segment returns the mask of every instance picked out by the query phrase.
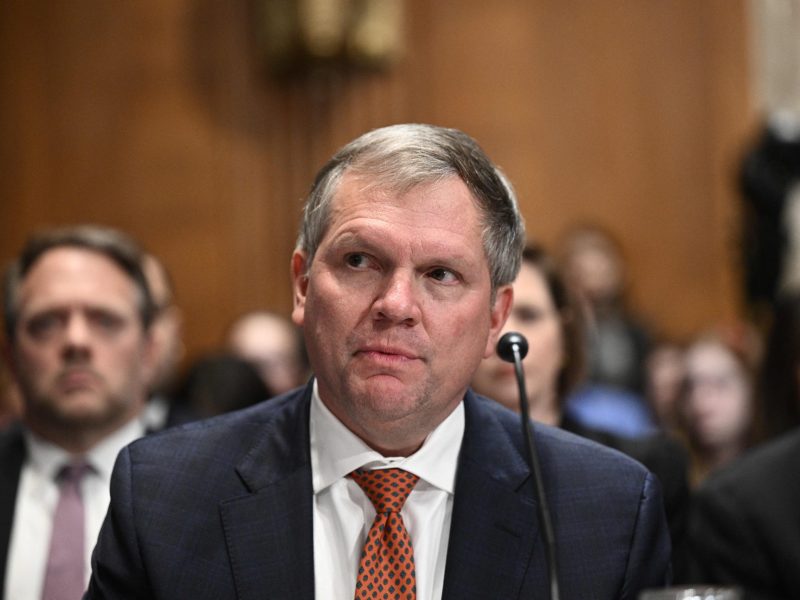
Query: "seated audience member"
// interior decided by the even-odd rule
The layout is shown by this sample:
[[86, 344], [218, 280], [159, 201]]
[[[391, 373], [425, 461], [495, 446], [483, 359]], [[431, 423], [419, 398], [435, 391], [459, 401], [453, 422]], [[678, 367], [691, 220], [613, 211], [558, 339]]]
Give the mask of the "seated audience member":
[[[622, 451], [643, 463], [660, 478], [665, 494], [665, 506], [676, 554], [683, 538], [689, 497], [687, 480], [688, 458], [678, 442], [669, 437], [658, 435], [640, 439], [629, 439], [584, 426], [563, 413], [564, 400], [582, 377], [585, 349], [583, 342], [584, 320], [580, 304], [553, 262], [538, 245], [530, 245], [524, 249], [520, 271], [514, 283], [514, 301], [504, 330], [520, 332], [528, 339], [529, 351], [523, 362], [530, 417], [536, 421], [560, 427]], [[514, 411], [519, 411], [519, 394], [513, 365], [503, 361], [495, 353], [482, 361], [473, 378], [473, 388], [479, 393], [493, 398]]]
[[[511, 186], [471, 137], [459, 131], [424, 125], [398, 125], [371, 131], [342, 148], [320, 171], [308, 196], [296, 249], [291, 259], [295, 323], [302, 326], [314, 377], [306, 386], [250, 408], [146, 437], [123, 450], [116, 464], [108, 516], [98, 540], [87, 598], [368, 598], [379, 585], [390, 599], [547, 598], [549, 583], [534, 483], [517, 414], [468, 390], [479, 361], [492, 352], [509, 311], [525, 232]], [[550, 501], [563, 599], [635, 600], [642, 589], [668, 582], [670, 547], [659, 484], [643, 466], [618, 452], [560, 430], [536, 424], [544, 489]], [[398, 491], [387, 502], [382, 485]]]
[[293, 323], [280, 315], [266, 311], [254, 311], [243, 314], [230, 326], [227, 336], [227, 346], [230, 351], [253, 364], [260, 374], [265, 385], [276, 394], [284, 393], [305, 383], [308, 376], [306, 365], [305, 351], [301, 334]]
[[247, 407], [267, 399], [274, 395], [264, 384], [259, 374], [251, 363], [233, 355], [225, 354], [216, 354], [203, 357], [193, 362], [177, 387], [169, 424], [173, 425], [210, 417]]
[[0, 589], [6, 599], [78, 599], [83, 594], [89, 573], [89, 557], [108, 506], [110, 473], [119, 449], [145, 433], [139, 418], [147, 396], [146, 386], [152, 365], [150, 326], [153, 308], [136, 244], [118, 231], [94, 226], [78, 226], [44, 232], [31, 238], [5, 274], [3, 296], [7, 352], [25, 406], [20, 423], [0, 434]]
[[650, 335], [647, 329], [626, 305], [626, 283], [625, 264], [621, 246], [611, 233], [596, 225], [581, 225], [569, 230], [560, 242], [559, 258], [566, 277], [575, 288], [589, 309], [590, 325], [587, 329], [588, 354], [588, 367], [587, 378], [589, 383], [626, 391], [642, 400], [644, 395], [645, 371], [645, 361], [650, 345]]
[[[529, 245], [523, 250], [521, 266], [513, 285], [514, 297], [512, 308], [504, 330], [521, 332], [528, 339], [529, 350], [523, 364], [529, 401], [530, 415], [533, 420], [553, 426], [561, 426], [563, 418], [562, 409], [563, 401], [583, 377], [585, 359], [583, 317], [582, 309], [552, 261], [539, 246]], [[513, 411], [519, 411], [518, 387], [513, 364], [503, 361], [495, 352], [481, 362], [472, 381], [472, 386], [477, 392], [491, 397]]]
[[183, 324], [182, 311], [174, 304], [174, 287], [171, 276], [162, 262], [151, 253], [144, 256], [143, 268], [152, 296], [155, 312], [151, 328], [151, 335], [153, 340], [155, 368], [149, 384], [149, 397], [142, 416], [149, 431], [160, 430], [175, 420], [171, 418], [172, 403], [179, 363], [183, 357], [184, 349], [182, 336]]
[[652, 347], [647, 357], [645, 366], [646, 374], [645, 397], [655, 416], [657, 425], [664, 431], [676, 433], [679, 429], [678, 407], [685, 379], [685, 370], [684, 349], [676, 342], [662, 341]]
[[797, 473], [800, 466], [800, 388], [797, 383], [800, 370], [800, 295], [788, 294], [778, 299], [771, 328], [766, 341], [759, 386], [767, 441], [762, 442], [708, 477], [695, 492], [689, 523], [689, 536], [692, 560], [691, 580], [738, 586], [744, 588], [746, 600], [784, 600], [800, 598], [800, 520], [797, 516], [800, 496]]
[[797, 515], [800, 504], [800, 486], [797, 473], [800, 468], [800, 427], [749, 451], [743, 456], [711, 475], [695, 492], [689, 522], [688, 544], [692, 556], [689, 580], [693, 582], [739, 586], [745, 591], [744, 600], [792, 600], [800, 598], [800, 520]]
[[690, 482], [694, 487], [712, 472], [740, 455], [752, 443], [754, 405], [751, 368], [743, 354], [739, 352], [717, 335], [706, 335], [700, 337], [688, 346], [685, 353], [685, 377], [684, 390], [679, 403], [680, 416], [690, 449], [691, 461]]

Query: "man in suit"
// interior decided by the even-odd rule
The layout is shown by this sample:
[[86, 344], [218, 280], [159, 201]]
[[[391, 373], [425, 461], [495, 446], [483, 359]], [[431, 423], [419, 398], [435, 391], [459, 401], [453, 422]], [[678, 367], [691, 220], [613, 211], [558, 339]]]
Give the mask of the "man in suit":
[[797, 514], [800, 503], [800, 485], [797, 474], [800, 463], [800, 428], [750, 451], [738, 460], [709, 477], [697, 491], [690, 511], [688, 544], [691, 559], [689, 581], [740, 586], [747, 600], [786, 600], [800, 598], [800, 519]]
[[[307, 201], [299, 238], [291, 263], [294, 285], [294, 321], [302, 326], [314, 377], [310, 385], [249, 409], [154, 436], [124, 449], [115, 468], [109, 513], [96, 547], [88, 598], [353, 598], [374, 597], [432, 599], [547, 597], [549, 581], [534, 486], [517, 415], [467, 390], [477, 364], [492, 352], [510, 308], [525, 232], [510, 185], [471, 138], [459, 131], [423, 125], [398, 125], [369, 132], [342, 148], [320, 171]], [[536, 427], [545, 489], [552, 507], [563, 599], [635, 599], [640, 589], [663, 585], [668, 578], [669, 542], [658, 483], [643, 467], [618, 453], [554, 428]], [[383, 507], [376, 482], [393, 477], [396, 506]]]
[[[119, 449], [144, 433], [138, 418], [146, 397], [146, 380], [151, 369], [149, 326], [153, 310], [135, 242], [117, 231], [91, 225], [44, 231], [30, 240], [6, 273], [3, 298], [6, 330], [6, 353], [24, 402], [23, 418], [0, 435], [0, 595], [8, 599], [38, 598], [74, 600], [80, 597], [88, 580], [91, 551], [108, 507], [110, 474]], [[64, 478], [67, 471], [75, 473], [77, 479]]]

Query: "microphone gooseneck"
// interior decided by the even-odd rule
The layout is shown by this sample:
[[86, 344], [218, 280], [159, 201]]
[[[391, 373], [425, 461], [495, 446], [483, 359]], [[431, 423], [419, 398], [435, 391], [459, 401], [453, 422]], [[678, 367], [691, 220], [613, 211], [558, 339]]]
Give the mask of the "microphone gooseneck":
[[501, 359], [514, 364], [519, 394], [522, 429], [526, 443], [527, 457], [534, 476], [537, 500], [537, 513], [543, 532], [550, 587], [550, 600], [559, 600], [558, 572], [555, 548], [555, 539], [546, 496], [542, 480], [541, 469], [534, 439], [534, 435], [529, 416], [529, 408], [522, 365], [522, 360], [528, 353], [528, 342], [524, 336], [516, 332], [507, 332], [498, 341], [496, 350]]

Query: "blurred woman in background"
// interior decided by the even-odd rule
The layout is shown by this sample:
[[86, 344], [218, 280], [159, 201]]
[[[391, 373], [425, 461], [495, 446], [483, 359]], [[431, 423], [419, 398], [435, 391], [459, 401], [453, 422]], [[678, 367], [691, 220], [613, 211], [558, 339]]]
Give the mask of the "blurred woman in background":
[[685, 373], [684, 350], [679, 343], [667, 340], [660, 340], [654, 344], [649, 353], [646, 362], [646, 373], [645, 396], [648, 403], [652, 410], [658, 426], [664, 431], [675, 432], [679, 427], [678, 407], [683, 388]]
[[[532, 245], [525, 248], [520, 272], [514, 283], [514, 304], [505, 327], [505, 331], [517, 331], [528, 339], [529, 351], [523, 362], [531, 419], [557, 427], [562, 424], [562, 407], [564, 400], [582, 378], [585, 362], [583, 318], [580, 306], [553, 263], [540, 247]], [[492, 398], [514, 411], [519, 411], [518, 391], [513, 365], [503, 361], [495, 354], [483, 361], [472, 382], [475, 390]]]
[[753, 442], [754, 409], [752, 368], [745, 354], [716, 334], [704, 334], [690, 344], [685, 353], [685, 378], [683, 394], [679, 404], [681, 422], [686, 433], [691, 455], [690, 482], [694, 487], [712, 472], [741, 455]]

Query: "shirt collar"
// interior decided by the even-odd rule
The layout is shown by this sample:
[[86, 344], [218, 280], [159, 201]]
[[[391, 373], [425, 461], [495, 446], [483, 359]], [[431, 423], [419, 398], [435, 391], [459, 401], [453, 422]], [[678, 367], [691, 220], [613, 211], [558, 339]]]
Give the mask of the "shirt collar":
[[[105, 480], [109, 480], [117, 455], [122, 448], [144, 434], [145, 429], [141, 420], [137, 418], [130, 421], [105, 438], [86, 453], [85, 459], [95, 473]], [[70, 453], [58, 446], [40, 437], [28, 429], [25, 429], [25, 437], [28, 453], [28, 459], [30, 466], [49, 479], [55, 478], [58, 470], [71, 459]]]
[[105, 479], [109, 479], [118, 454], [126, 446], [130, 443], [143, 436], [145, 432], [145, 425], [140, 418], [135, 418], [105, 438], [87, 453], [87, 459], [94, 469]]
[[324, 404], [320, 399], [316, 380], [314, 379], [310, 412], [310, 443], [314, 494], [318, 493], [359, 467], [376, 468], [396, 467], [411, 472], [430, 484], [451, 494], [454, 492], [457, 463], [465, 426], [463, 401], [459, 403], [449, 416], [430, 433], [419, 450], [407, 457], [385, 457], [371, 448], [362, 440], [348, 429]]
[[27, 461], [31, 468], [47, 480], [54, 480], [58, 470], [70, 460], [70, 453], [58, 446], [49, 442], [35, 434], [30, 429], [24, 428], [24, 434], [27, 451]]

